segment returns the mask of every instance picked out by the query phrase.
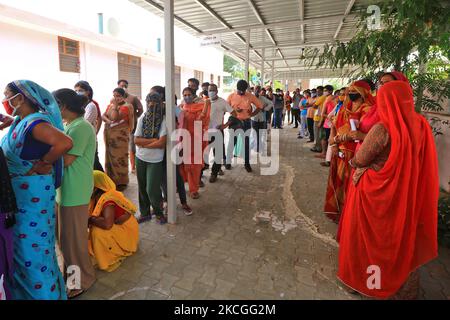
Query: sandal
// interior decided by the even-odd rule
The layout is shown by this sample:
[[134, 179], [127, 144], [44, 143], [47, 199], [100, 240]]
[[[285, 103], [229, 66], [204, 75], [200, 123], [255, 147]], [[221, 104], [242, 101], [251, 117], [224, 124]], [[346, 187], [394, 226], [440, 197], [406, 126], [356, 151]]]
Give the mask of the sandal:
[[72, 289], [74, 290], [70, 290], [67, 294], [68, 299], [74, 299], [78, 297], [84, 293], [85, 291], [82, 289]]

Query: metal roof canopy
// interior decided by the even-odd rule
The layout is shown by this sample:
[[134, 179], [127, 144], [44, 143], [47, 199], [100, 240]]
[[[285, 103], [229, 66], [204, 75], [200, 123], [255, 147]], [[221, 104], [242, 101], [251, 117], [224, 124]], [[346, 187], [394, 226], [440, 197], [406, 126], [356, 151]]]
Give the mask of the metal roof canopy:
[[[358, 21], [353, 11], [363, 9], [368, 4], [368, 0], [216, 0], [174, 0], [174, 20], [180, 28], [196, 36], [203, 36], [215, 34], [220, 34], [222, 39], [222, 47], [229, 54], [245, 62], [247, 54], [247, 33], [250, 29], [248, 63], [261, 70], [263, 60], [265, 70], [275, 75], [278, 79], [311, 78], [328, 76], [339, 76], [343, 73], [338, 70], [322, 70], [308, 69], [300, 59], [302, 48], [311, 47], [321, 47], [336, 40], [347, 41], [351, 39], [355, 32]], [[164, 0], [128, 0], [131, 2], [161, 17], [164, 16]]]

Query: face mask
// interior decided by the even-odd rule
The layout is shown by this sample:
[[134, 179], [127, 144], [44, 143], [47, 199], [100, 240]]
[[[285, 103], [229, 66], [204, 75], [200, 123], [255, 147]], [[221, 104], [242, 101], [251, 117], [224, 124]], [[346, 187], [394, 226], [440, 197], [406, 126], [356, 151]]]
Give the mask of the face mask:
[[15, 107], [11, 104], [11, 100], [18, 96], [21, 93], [18, 93], [10, 98], [3, 100], [3, 102], [2, 103], [5, 109], [5, 110], [9, 115], [14, 116], [16, 115], [16, 113], [20, 106]]
[[209, 91], [208, 94], [209, 97], [213, 100], [215, 100], [217, 97], [217, 92], [213, 91]]
[[193, 97], [191, 96], [188, 96], [184, 97], [184, 100], [186, 104], [191, 104], [193, 101]]
[[85, 95], [85, 91], [81, 90], [77, 91], [76, 93], [81, 96]]
[[208, 96], [208, 91], [207, 90], [203, 90], [202, 92], [203, 96], [209, 97]]
[[351, 101], [355, 101], [357, 100], [362, 96], [359, 93], [349, 93], [349, 97]]
[[237, 94], [239, 95], [243, 95], [246, 93], [244, 91], [238, 90], [237, 89]]
[[317, 93], [312, 93], [311, 95], [313, 98], [317, 96]]

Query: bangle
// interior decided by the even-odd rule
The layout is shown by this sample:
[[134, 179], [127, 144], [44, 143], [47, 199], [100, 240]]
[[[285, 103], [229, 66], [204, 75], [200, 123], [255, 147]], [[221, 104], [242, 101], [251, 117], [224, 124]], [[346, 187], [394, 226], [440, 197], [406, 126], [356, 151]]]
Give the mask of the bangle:
[[44, 163], [47, 164], [52, 165], [52, 163], [46, 160], [42, 159], [39, 160], [39, 161]]
[[335, 144], [330, 145], [330, 147], [337, 147], [338, 146], [335, 142]]

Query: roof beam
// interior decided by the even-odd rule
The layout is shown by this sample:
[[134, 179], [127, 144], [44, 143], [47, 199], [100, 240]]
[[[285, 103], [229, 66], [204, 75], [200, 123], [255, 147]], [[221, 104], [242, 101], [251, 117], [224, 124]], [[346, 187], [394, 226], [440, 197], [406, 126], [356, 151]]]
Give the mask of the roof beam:
[[344, 21], [349, 14], [356, 0], [350, 0], [348, 4], [343, 17], [339, 24], [335, 34], [333, 38], [336, 40], [342, 27], [344, 23]]
[[[310, 41], [302, 44], [297, 41], [287, 42], [282, 42], [277, 44], [277, 46], [263, 45], [265, 44], [259, 45], [257, 44], [253, 45], [253, 49], [257, 50], [262, 48], [271, 49], [293, 48], [315, 47], [323, 46], [326, 44], [334, 43], [335, 39], [325, 39], [327, 40], [314, 41]], [[351, 40], [351, 38], [343, 38], [338, 40], [342, 41], [340, 42], [345, 42]]]
[[225, 28], [230, 29], [231, 29], [231, 25], [230, 25], [217, 13], [207, 4], [202, 0], [193, 0], [202, 7], [213, 17], [222, 24]]
[[[176, 15], [174, 15], [174, 19], [191, 29], [195, 31], [197, 33], [202, 33], [202, 31], [196, 27], [189, 23], [183, 19]], [[162, 12], [164, 13], [164, 7], [154, 1], [150, 0], [145, 0], [145, 2]]]
[[[304, 0], [299, 0], [299, 16], [301, 21], [305, 20], [304, 19]], [[305, 41], [304, 24], [301, 24], [300, 28], [301, 30], [301, 40], [303, 44]]]
[[[218, 21], [225, 27], [229, 30], [233, 29], [232, 28], [222, 17], [207, 4], [202, 0], [193, 0], [198, 4], [212, 16]], [[236, 32], [232, 33], [242, 42], [246, 45], [247, 42], [245, 38]], [[262, 59], [262, 57], [250, 44], [250, 49], [259, 57]]]
[[[202, 34], [205, 35], [212, 35], [235, 32], [244, 31], [248, 29], [254, 30], [263, 29], [267, 29], [285, 27], [298, 27], [304, 25], [315, 23], [326, 22], [338, 21], [342, 20], [342, 14], [337, 15], [332, 15], [321, 17], [304, 19], [304, 20], [297, 19], [288, 21], [283, 21], [275, 23], [261, 24], [250, 25], [246, 26], [236, 27], [228, 29], [214, 29], [204, 30]], [[356, 15], [352, 15], [348, 14], [347, 18], [356, 17]]]
[[[247, 1], [254, 13], [256, 17], [261, 24], [265, 25], [265, 22], [259, 11], [259, 10], [253, 0], [247, 0]], [[265, 31], [270, 39], [274, 46], [277, 46], [277, 43], [272, 34], [268, 28], [265, 28]], [[278, 48], [278, 52], [283, 59], [283, 55], [282, 55], [280, 50]], [[284, 61], [287, 67], [288, 65], [286, 61], [285, 61]]]

